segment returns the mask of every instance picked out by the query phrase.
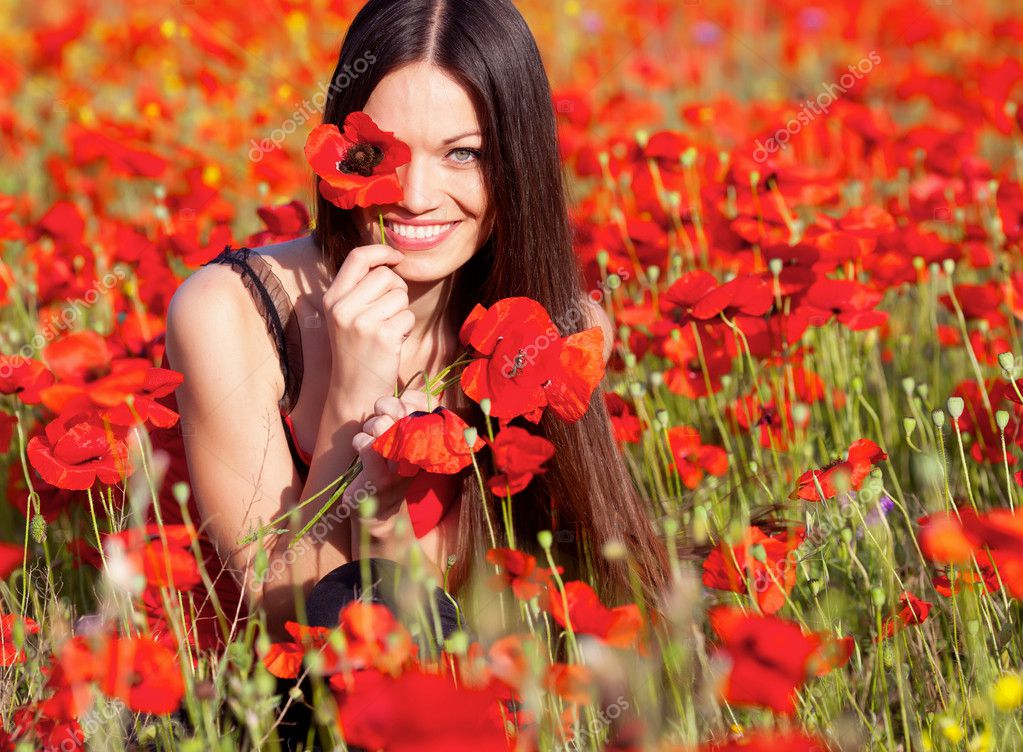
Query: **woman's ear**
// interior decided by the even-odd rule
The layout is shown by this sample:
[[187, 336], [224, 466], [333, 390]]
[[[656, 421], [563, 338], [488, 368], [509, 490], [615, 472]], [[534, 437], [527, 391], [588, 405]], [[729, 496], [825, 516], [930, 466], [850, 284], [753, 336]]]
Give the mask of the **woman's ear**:
[[604, 334], [604, 346], [603, 357], [606, 365], [614, 346], [615, 333], [614, 328], [605, 310], [602, 306], [587, 295], [581, 298], [587, 324], [585, 328], [591, 328], [595, 326], [600, 326]]

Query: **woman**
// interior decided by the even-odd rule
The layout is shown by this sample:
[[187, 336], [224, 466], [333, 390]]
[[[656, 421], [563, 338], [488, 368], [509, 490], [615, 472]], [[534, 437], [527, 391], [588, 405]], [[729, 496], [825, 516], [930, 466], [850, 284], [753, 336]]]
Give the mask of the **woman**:
[[[261, 248], [226, 252], [188, 278], [175, 294], [167, 318], [168, 363], [186, 377], [176, 394], [193, 493], [206, 532], [248, 594], [248, 607], [264, 607], [272, 635], [284, 639], [283, 623], [296, 617], [296, 592], [306, 597], [308, 611], [333, 624], [359, 573], [359, 558], [373, 557], [388, 577], [386, 562], [396, 560], [395, 521], [405, 515], [403, 483], [368, 445], [398, 418], [426, 404], [421, 390], [409, 388], [400, 399], [390, 396], [420, 370], [435, 373], [459, 353], [458, 329], [474, 306], [513, 296], [527, 296], [542, 304], [565, 335], [600, 324], [605, 329], [607, 359], [613, 334], [603, 310], [586, 295], [573, 251], [549, 84], [533, 36], [512, 2], [505, 0], [370, 0], [357, 15], [344, 39], [322, 121], [341, 126], [349, 113], [360, 110], [411, 147], [412, 161], [397, 170], [404, 198], [395, 204], [343, 211], [317, 193], [316, 229], [310, 236]], [[547, 470], [514, 498], [516, 538], [522, 548], [535, 550], [538, 530], [556, 531], [553, 555], [569, 577], [591, 574], [598, 592], [608, 604], [632, 599], [630, 582], [638, 582], [652, 608], [666, 579], [667, 558], [615, 444], [606, 407], [598, 388], [584, 418], [567, 424], [548, 411], [532, 431], [546, 436], [557, 448]], [[235, 543], [254, 527], [278, 516], [332, 483], [357, 455], [365, 465], [352, 487], [375, 489], [377, 512], [366, 519], [351, 514], [308, 543], [300, 557], [288, 556], [288, 534], [268, 544], [267, 571], [284, 573], [257, 579], [253, 571], [257, 542], [241, 549]], [[457, 477], [456, 497], [438, 526], [418, 542], [438, 582], [457, 598], [489, 547], [483, 499], [471, 465]], [[453, 386], [440, 400], [472, 425], [485, 425], [480, 407]], [[601, 546], [610, 540], [622, 540], [630, 555], [627, 561], [601, 557]], [[303, 524], [320, 505], [315, 501], [296, 515]], [[484, 477], [493, 473], [486, 452], [480, 454]], [[386, 231], [381, 239], [377, 213], [383, 214]], [[368, 538], [369, 549], [352, 545]]]

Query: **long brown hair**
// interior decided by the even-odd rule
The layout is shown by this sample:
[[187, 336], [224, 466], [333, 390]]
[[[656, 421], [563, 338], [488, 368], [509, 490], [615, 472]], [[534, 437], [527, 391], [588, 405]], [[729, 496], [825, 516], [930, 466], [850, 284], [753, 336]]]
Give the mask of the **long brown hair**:
[[[323, 122], [341, 126], [348, 113], [362, 109], [377, 83], [389, 72], [407, 64], [427, 61], [458, 79], [473, 101], [483, 134], [482, 164], [494, 229], [472, 258], [455, 273], [450, 308], [451, 320], [460, 324], [477, 303], [487, 307], [504, 297], [525, 296], [542, 303], [564, 336], [588, 327], [580, 306], [584, 282], [573, 248], [550, 86], [532, 33], [511, 0], [370, 0], [357, 14], [344, 39], [325, 106]], [[512, 498], [517, 547], [538, 554], [537, 532], [545, 529], [554, 532], [554, 557], [566, 570], [565, 577], [590, 579], [606, 604], [630, 600], [635, 580], [649, 607], [659, 612], [669, 566], [666, 549], [651, 525], [651, 514], [640, 498], [614, 439], [601, 388], [596, 389], [584, 418], [568, 424], [547, 410], [536, 426], [517, 418], [516, 423], [547, 438], [557, 449], [544, 474], [535, 477], [527, 489]], [[483, 500], [471, 466], [464, 471], [457, 559], [449, 573], [448, 590], [457, 595], [490, 546], [483, 506], [494, 499]], [[356, 213], [339, 209], [318, 194], [314, 238], [328, 267], [336, 273], [349, 250], [362, 243]], [[451, 407], [482, 430], [485, 416], [459, 389]], [[609, 560], [600, 554], [604, 543], [622, 541], [628, 558]], [[479, 455], [484, 478], [493, 472], [488, 451]]]

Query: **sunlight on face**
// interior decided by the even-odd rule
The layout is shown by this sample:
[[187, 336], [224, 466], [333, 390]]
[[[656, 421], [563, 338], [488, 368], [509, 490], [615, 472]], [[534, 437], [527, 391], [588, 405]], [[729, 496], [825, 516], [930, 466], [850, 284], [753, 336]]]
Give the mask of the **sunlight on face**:
[[469, 94], [451, 77], [440, 68], [428, 63], [414, 63], [393, 71], [382, 79], [372, 93], [363, 109], [385, 131], [389, 131], [410, 146], [412, 161], [396, 170], [405, 196], [401, 202], [362, 209], [359, 214], [367, 243], [380, 242], [378, 212], [383, 212], [386, 228], [386, 242], [405, 253], [407, 257], [394, 268], [405, 280], [427, 282], [446, 278], [468, 261], [487, 238], [490, 229], [483, 225], [488, 207], [480, 156], [483, 145], [480, 125]]

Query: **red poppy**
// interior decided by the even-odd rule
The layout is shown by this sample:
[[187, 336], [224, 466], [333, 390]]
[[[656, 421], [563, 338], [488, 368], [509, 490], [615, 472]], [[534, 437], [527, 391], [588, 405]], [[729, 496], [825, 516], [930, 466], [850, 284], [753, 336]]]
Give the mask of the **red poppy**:
[[573, 422], [582, 417], [588, 408], [591, 394], [603, 377], [605, 364], [603, 357], [604, 335], [599, 325], [562, 339], [544, 307], [525, 296], [501, 299], [488, 309], [477, 304], [461, 327], [459, 336], [462, 344], [473, 348], [479, 356], [467, 365], [461, 375], [461, 387], [470, 398], [478, 402], [485, 397], [491, 400], [490, 415], [500, 420], [502, 426], [515, 417], [522, 416], [535, 424], [539, 421], [545, 407], [549, 406], [564, 421]]
[[544, 607], [562, 627], [567, 627], [569, 623], [575, 633], [594, 635], [609, 645], [621, 648], [633, 647], [643, 625], [643, 619], [638, 606], [633, 603], [613, 608], [605, 607], [591, 586], [581, 581], [571, 581], [564, 584], [564, 598], [558, 589], [550, 589], [544, 599]]
[[347, 114], [342, 133], [335, 124], [322, 124], [312, 129], [305, 146], [305, 157], [318, 177], [319, 192], [324, 198], [342, 209], [351, 209], [357, 205], [363, 207], [400, 201], [403, 194], [395, 169], [411, 161], [411, 152], [407, 144], [393, 136], [392, 132], [382, 131], [365, 112], [358, 111]]
[[37, 360], [27, 359], [17, 355], [0, 355], [0, 394], [14, 394], [25, 404], [38, 404], [41, 400], [40, 392], [54, 383], [55, 377], [45, 364]]
[[134, 468], [131, 463], [126, 442], [129, 428], [114, 425], [106, 426], [94, 412], [69, 412], [58, 417], [45, 426], [45, 435], [32, 437], [27, 446], [28, 459], [42, 478], [55, 487], [70, 490], [86, 490], [98, 481], [111, 485], [119, 483], [122, 478], [132, 474]]
[[[185, 524], [166, 525], [148, 525], [142, 528], [133, 528], [117, 533], [103, 536], [104, 550], [107, 556], [111, 556], [116, 546], [122, 547], [124, 555], [134, 570], [144, 575], [148, 587], [154, 588], [165, 587], [186, 591], [198, 585], [201, 581], [198, 565], [192, 550], [192, 542], [197, 537], [193, 528]], [[94, 557], [93, 563], [98, 563]]]
[[483, 688], [457, 685], [447, 676], [425, 673], [418, 669], [406, 671], [396, 678], [371, 668], [349, 674], [337, 673], [329, 679], [338, 704], [338, 719], [346, 742], [351, 745], [390, 752], [503, 752], [513, 748], [503, 729], [498, 690], [491, 686]]
[[493, 442], [489, 443], [498, 473], [487, 480], [488, 489], [497, 496], [513, 495], [525, 489], [534, 476], [546, 472], [543, 463], [554, 455], [555, 449], [554, 445], [542, 436], [536, 436], [521, 428], [513, 426], [508, 426], [499, 431]]
[[620, 447], [627, 443], [637, 443], [641, 440], [643, 431], [643, 424], [626, 401], [615, 392], [605, 391], [603, 395], [614, 432], [616, 442]]
[[704, 560], [702, 581], [708, 587], [740, 593], [748, 593], [750, 584], [755, 591], [754, 597], [763, 613], [773, 614], [785, 605], [786, 598], [796, 584], [796, 564], [793, 554], [805, 539], [805, 529], [801, 527], [768, 536], [758, 527], [752, 526], [747, 529], [743, 541], [737, 545], [730, 545], [724, 541]]
[[324, 671], [330, 673], [338, 667], [341, 656], [329, 645], [329, 638], [332, 630], [322, 627], [304, 625], [294, 621], [286, 621], [285, 629], [294, 639], [290, 642], [273, 643], [261, 661], [271, 674], [280, 678], [294, 679], [298, 676], [305, 654], [314, 651], [320, 652], [324, 659]]
[[455, 474], [472, 463], [471, 454], [478, 451], [487, 443], [478, 435], [471, 448], [466, 443], [464, 432], [469, 426], [455, 412], [440, 405], [430, 412], [417, 410], [401, 418], [373, 442], [372, 447], [384, 457], [398, 463], [397, 474], [411, 478], [421, 471], [442, 474]]
[[927, 618], [932, 607], [931, 603], [920, 599], [908, 592], [903, 592], [899, 598], [900, 610], [897, 616], [886, 619], [882, 633], [882, 637], [891, 637], [898, 631], [907, 626], [922, 624]]
[[887, 322], [888, 316], [887, 312], [875, 310], [882, 297], [881, 293], [853, 280], [820, 278], [809, 287], [800, 301], [800, 310], [813, 326], [824, 326], [834, 315], [842, 325], [852, 330], [863, 330], [877, 327]]
[[19, 545], [4, 543], [0, 543], [0, 580], [5, 579], [14, 571], [21, 566], [23, 559], [23, 548]]
[[372, 668], [395, 676], [415, 658], [418, 650], [408, 630], [396, 620], [389, 608], [381, 604], [352, 601], [341, 610], [339, 618], [340, 628], [345, 638], [344, 660], [351, 669], [358, 670]]
[[[514, 596], [522, 600], [529, 600], [552, 586], [551, 580], [552, 570], [537, 566], [536, 558], [521, 551], [508, 548], [489, 549], [485, 557], [489, 563], [497, 565], [501, 571], [490, 578], [489, 585], [498, 590], [511, 586]], [[563, 573], [563, 567], [557, 566], [558, 574]]]
[[184, 683], [179, 662], [174, 652], [147, 636], [132, 637], [113, 637], [106, 640], [96, 655], [100, 687], [108, 697], [121, 699], [130, 709], [140, 712], [156, 714], [168, 714], [177, 709], [184, 693]]
[[822, 468], [805, 471], [797, 480], [798, 488], [788, 498], [818, 502], [822, 500], [814, 480], [815, 476], [820, 484], [825, 500], [833, 498], [838, 492], [836, 485], [836, 475], [844, 475], [847, 480], [847, 489], [859, 490], [875, 464], [887, 458], [887, 454], [878, 446], [868, 439], [859, 439], [851, 444], [846, 460], [835, 460]]
[[1023, 516], [1008, 509], [996, 509], [980, 514], [970, 508], [961, 508], [952, 513], [939, 513], [920, 518], [919, 544], [926, 558], [937, 563], [966, 565], [971, 567], [974, 557], [981, 568], [993, 565], [997, 570], [998, 577], [1013, 597], [1023, 600]]
[[736, 705], [765, 707], [785, 716], [795, 713], [796, 692], [809, 677], [822, 674], [847, 662], [852, 648], [851, 639], [837, 640], [827, 635], [805, 634], [797, 624], [770, 615], [764, 616], [750, 615], [737, 608], [726, 606], [710, 608], [708, 614], [711, 626], [722, 642], [717, 652], [731, 661], [731, 669], [719, 689], [723, 700]]
[[669, 446], [675, 461], [668, 469], [675, 473], [676, 465], [686, 488], [693, 489], [698, 486], [705, 473], [719, 477], [725, 475], [728, 470], [727, 454], [722, 447], [711, 445], [704, 445], [697, 429], [690, 426], [675, 426], [667, 430]]
[[33, 619], [13, 614], [0, 614], [0, 666], [10, 666], [24, 662], [26, 658], [24, 651], [15, 647], [14, 640], [14, 634], [17, 622], [24, 636], [33, 635], [39, 633], [39, 626]]

